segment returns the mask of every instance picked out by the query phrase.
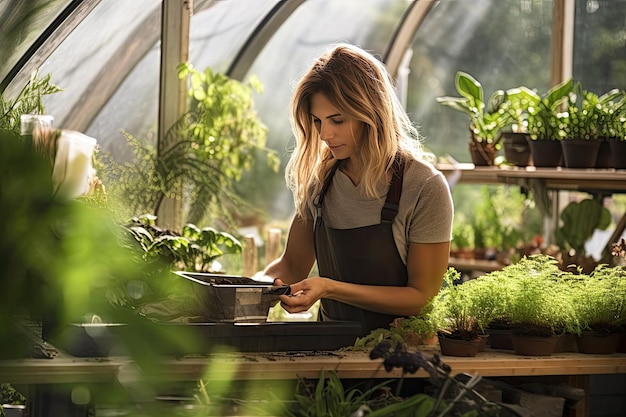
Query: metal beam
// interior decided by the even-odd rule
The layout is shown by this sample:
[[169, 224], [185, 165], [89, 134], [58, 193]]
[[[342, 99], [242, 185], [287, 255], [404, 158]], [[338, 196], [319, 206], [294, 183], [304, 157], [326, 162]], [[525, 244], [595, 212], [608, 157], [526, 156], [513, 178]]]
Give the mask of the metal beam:
[[100, 2], [102, 0], [74, 0], [52, 22], [33, 43], [0, 83], [0, 94], [7, 92], [11, 95], [13, 89], [19, 91], [28, 81], [33, 71], [37, 70], [66, 38]]
[[383, 58], [388, 70], [393, 77], [397, 77], [398, 71], [401, 66], [404, 57], [407, 50], [413, 41], [415, 34], [426, 15], [435, 4], [437, 0], [416, 0], [409, 5], [392, 37], [387, 50], [384, 55]]

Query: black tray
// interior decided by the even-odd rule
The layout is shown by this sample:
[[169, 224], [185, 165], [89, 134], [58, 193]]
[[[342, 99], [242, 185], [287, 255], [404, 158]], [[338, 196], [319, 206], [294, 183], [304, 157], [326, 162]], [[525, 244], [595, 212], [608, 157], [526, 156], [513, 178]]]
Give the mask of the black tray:
[[[202, 323], [148, 324], [152, 326], [158, 326], [160, 331], [169, 332], [173, 335], [182, 330], [193, 335], [193, 342], [186, 348], [167, 346], [153, 346], [158, 353], [169, 355], [203, 354], [213, 352], [217, 346], [227, 346], [241, 352], [301, 351], [324, 350], [335, 350], [353, 345], [358, 337], [362, 336], [361, 323], [336, 321], [337, 322], [277, 322], [255, 323]], [[124, 351], [120, 344], [123, 334], [139, 331], [138, 326], [119, 324], [75, 324], [67, 327], [58, 339], [53, 342], [56, 347], [78, 357], [102, 357], [123, 355]]]

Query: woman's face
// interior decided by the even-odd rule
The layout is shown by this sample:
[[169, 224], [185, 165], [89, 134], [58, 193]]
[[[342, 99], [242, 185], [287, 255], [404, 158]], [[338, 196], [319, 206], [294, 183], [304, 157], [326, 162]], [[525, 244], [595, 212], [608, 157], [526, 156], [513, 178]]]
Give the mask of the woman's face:
[[320, 135], [320, 139], [326, 143], [333, 155], [334, 159], [347, 159], [354, 155], [358, 152], [363, 130], [363, 123], [354, 119], [345, 116], [321, 93], [316, 93], [311, 96], [311, 118], [316, 129]]

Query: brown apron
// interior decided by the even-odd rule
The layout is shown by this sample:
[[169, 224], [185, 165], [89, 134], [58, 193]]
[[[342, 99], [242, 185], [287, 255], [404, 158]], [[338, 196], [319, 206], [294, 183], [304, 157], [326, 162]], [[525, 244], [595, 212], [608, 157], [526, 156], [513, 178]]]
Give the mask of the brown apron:
[[[399, 254], [393, 237], [392, 224], [397, 213], [401, 194], [404, 164], [396, 157], [393, 166], [393, 174], [391, 184], [381, 214], [381, 223], [372, 225], [350, 229], [334, 229], [326, 226], [322, 217], [322, 207], [325, 196], [334, 175], [341, 162], [337, 162], [330, 171], [315, 204], [317, 212], [314, 234], [314, 243], [319, 275], [339, 281], [367, 285], [406, 286], [408, 279], [407, 269]], [[367, 310], [329, 299], [322, 299], [319, 314], [319, 321], [359, 321], [362, 325], [363, 335], [369, 334], [371, 330], [383, 327], [387, 329], [396, 316]]]

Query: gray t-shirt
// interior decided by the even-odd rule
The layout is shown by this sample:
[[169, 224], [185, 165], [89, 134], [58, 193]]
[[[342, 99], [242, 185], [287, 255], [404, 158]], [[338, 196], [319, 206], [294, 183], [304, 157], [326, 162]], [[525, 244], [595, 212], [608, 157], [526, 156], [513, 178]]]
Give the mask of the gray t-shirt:
[[[393, 223], [393, 231], [395, 242], [402, 260], [406, 264], [408, 253], [409, 242], [424, 243], [437, 243], [451, 241], [453, 213], [453, 204], [448, 184], [443, 174], [432, 165], [419, 160], [408, 160], [406, 163], [401, 196], [398, 213]], [[327, 226], [337, 229], [347, 229], [367, 226], [380, 223], [380, 215], [390, 185], [381, 183], [377, 188], [379, 199], [368, 198], [361, 189], [353, 184], [349, 177], [340, 170], [337, 170], [325, 198], [322, 215]], [[313, 219], [318, 216], [313, 204], [309, 204], [310, 215]]]

